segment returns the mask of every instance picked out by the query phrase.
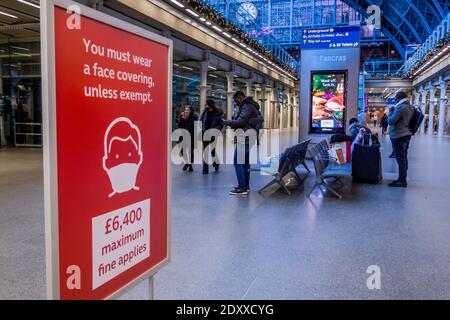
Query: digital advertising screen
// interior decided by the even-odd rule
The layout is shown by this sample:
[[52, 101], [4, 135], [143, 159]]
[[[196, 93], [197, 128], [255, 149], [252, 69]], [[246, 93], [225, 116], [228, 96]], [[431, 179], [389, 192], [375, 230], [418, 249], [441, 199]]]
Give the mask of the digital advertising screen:
[[311, 74], [311, 118], [310, 133], [345, 133], [345, 128], [346, 94], [346, 89], [347, 73], [344, 71], [313, 71]]

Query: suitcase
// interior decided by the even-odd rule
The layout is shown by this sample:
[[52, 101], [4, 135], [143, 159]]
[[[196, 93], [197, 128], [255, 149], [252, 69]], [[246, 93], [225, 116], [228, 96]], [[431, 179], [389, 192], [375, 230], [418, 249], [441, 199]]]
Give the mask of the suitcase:
[[357, 144], [354, 147], [352, 159], [352, 171], [353, 181], [357, 183], [367, 183], [376, 184], [382, 182], [382, 166], [380, 149], [380, 145], [365, 146]]

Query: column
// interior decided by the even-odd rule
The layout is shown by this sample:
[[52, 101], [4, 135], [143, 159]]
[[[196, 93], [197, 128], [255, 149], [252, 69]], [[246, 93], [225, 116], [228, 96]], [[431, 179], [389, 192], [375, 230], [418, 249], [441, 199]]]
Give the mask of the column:
[[292, 96], [290, 88], [287, 92], [287, 111], [287, 128], [291, 128], [291, 124], [292, 120], [291, 116], [292, 104]]
[[[421, 92], [422, 97], [422, 101], [420, 106], [421, 108], [423, 113], [425, 114], [426, 110], [426, 105], [427, 91], [423, 86]], [[425, 134], [425, 123], [422, 123], [421, 127], [420, 128], [420, 134], [423, 135]]]
[[429, 107], [429, 111], [428, 116], [429, 114], [428, 125], [428, 134], [429, 136], [433, 136], [434, 132], [434, 111], [435, 99], [436, 89], [430, 82], [430, 94]]
[[207, 92], [208, 88], [207, 83], [207, 77], [209, 61], [202, 61], [204, 62], [200, 62], [200, 111], [202, 112], [204, 111], [207, 98]]
[[261, 86], [261, 90], [260, 99], [261, 103], [260, 104], [261, 108], [261, 112], [264, 118], [266, 123], [264, 124], [267, 125], [267, 124], [268, 119], [266, 114], [267, 108], [266, 109], [267, 93], [267, 88], [265, 84], [263, 83]]
[[233, 88], [234, 82], [234, 71], [232, 71], [226, 73], [227, 83], [227, 110], [226, 108], [227, 116], [227, 120], [231, 120], [232, 119], [233, 111], [233, 104], [234, 86]]
[[[282, 128], [282, 124], [281, 120], [282, 114], [278, 97], [279, 97], [279, 90], [275, 83], [274, 89], [273, 87], [272, 92], [272, 102], [274, 107], [273, 110], [275, 114], [275, 118], [277, 121], [275, 124], [275, 128], [281, 129]], [[272, 116], [270, 115], [269, 115], [270, 117]]]
[[442, 137], [444, 136], [445, 124], [445, 112], [447, 104], [446, 93], [448, 83], [441, 78], [440, 87], [440, 99], [439, 114], [438, 133], [438, 137]]
[[254, 81], [251, 77], [250, 79], [246, 79], [246, 96], [250, 96], [252, 97], [254, 96], [253, 92], [252, 88], [253, 90], [253, 85]]
[[420, 93], [418, 89], [417, 89], [415, 90], [414, 91], [414, 107], [416, 108], [420, 107]]

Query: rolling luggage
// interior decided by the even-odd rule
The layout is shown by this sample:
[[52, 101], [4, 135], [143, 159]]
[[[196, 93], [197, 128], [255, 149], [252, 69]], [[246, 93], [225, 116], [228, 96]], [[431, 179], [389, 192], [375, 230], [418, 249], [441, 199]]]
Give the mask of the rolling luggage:
[[370, 183], [374, 184], [382, 182], [382, 166], [380, 148], [380, 144], [364, 145], [356, 144], [354, 147], [352, 159], [352, 171], [353, 181], [357, 183]]

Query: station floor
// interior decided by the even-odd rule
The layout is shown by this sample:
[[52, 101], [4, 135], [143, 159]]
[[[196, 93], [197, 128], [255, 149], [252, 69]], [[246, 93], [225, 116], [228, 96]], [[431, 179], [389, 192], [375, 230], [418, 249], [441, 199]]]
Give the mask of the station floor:
[[[408, 189], [391, 189], [387, 185], [396, 175], [397, 168], [395, 160], [387, 158], [391, 148], [388, 139], [382, 141], [384, 183], [379, 185], [350, 185], [344, 189], [346, 197], [342, 200], [315, 192], [310, 200], [305, 196], [315, 182], [313, 172], [290, 197], [279, 191], [261, 195], [256, 191], [271, 179], [253, 172], [251, 183], [252, 191], [248, 197], [229, 196], [228, 192], [235, 184], [233, 166], [223, 166], [219, 174], [202, 175], [200, 166], [196, 166], [193, 173], [183, 173], [180, 167], [173, 167], [172, 182], [172, 261], [155, 276], [154, 299], [450, 299], [450, 171], [448, 167], [450, 155], [450, 137], [440, 139], [418, 136], [413, 139], [410, 151], [410, 179]], [[44, 211], [43, 206], [42, 155], [40, 150], [20, 149], [0, 149], [0, 299], [45, 299]], [[365, 282], [370, 275], [365, 272], [370, 265], [378, 265], [381, 271], [381, 290], [369, 290]], [[121, 299], [147, 299], [147, 282], [143, 282], [124, 295]], [[285, 147], [296, 142], [297, 132], [287, 132], [282, 135]]]

